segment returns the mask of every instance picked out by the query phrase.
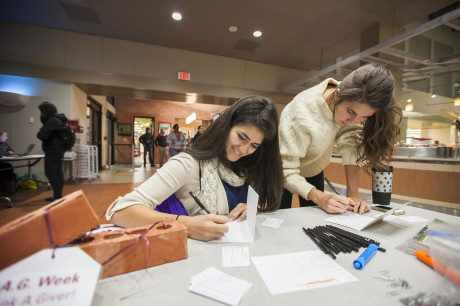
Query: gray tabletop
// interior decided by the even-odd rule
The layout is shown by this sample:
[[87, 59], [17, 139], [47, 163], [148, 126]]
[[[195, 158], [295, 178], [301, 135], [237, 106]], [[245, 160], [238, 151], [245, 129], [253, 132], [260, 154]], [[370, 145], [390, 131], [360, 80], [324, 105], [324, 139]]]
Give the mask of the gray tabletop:
[[[364, 249], [362, 247], [359, 253], [340, 253], [337, 257], [336, 262], [356, 277], [359, 281], [339, 285], [282, 294], [272, 295], [252, 262], [249, 267], [240, 267], [226, 268], [222, 267], [222, 246], [239, 245], [248, 246], [250, 257], [280, 254], [319, 249], [304, 233], [301, 228], [330, 224], [324, 220], [331, 216], [319, 208], [310, 207], [282, 210], [257, 215], [255, 243], [239, 243], [223, 244], [209, 243], [188, 239], [188, 258], [183, 260], [113, 277], [100, 280], [93, 300], [93, 305], [217, 305], [221, 303], [188, 291], [190, 278], [210, 267], [214, 267], [225, 273], [251, 282], [253, 286], [238, 305], [300, 305], [398, 305], [400, 299], [421, 292], [432, 292], [438, 286], [442, 286], [443, 276], [419, 261], [415, 257], [397, 250], [397, 246], [423, 228], [428, 222], [409, 223], [398, 219], [389, 222], [381, 221], [360, 232], [350, 229], [346, 230], [380, 241], [382, 247], [386, 248], [386, 253], [378, 252], [361, 271], [354, 269], [353, 262]], [[449, 215], [413, 207], [406, 206], [406, 216], [416, 216], [431, 220], [437, 218], [449, 223], [460, 224], [460, 218]], [[404, 290], [391, 287], [391, 282], [382, 280], [385, 274], [395, 279], [405, 279], [412, 288]], [[279, 229], [259, 225], [268, 217], [280, 218], [284, 220]]]

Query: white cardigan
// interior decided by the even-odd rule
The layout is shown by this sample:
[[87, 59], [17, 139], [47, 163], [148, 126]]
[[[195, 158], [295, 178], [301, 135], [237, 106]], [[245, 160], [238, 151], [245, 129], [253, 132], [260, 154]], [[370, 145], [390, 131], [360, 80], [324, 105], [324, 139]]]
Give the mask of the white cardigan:
[[284, 178], [285, 178], [284, 187], [291, 192], [299, 195], [306, 199], [313, 186], [305, 181], [305, 177], [311, 177], [320, 173], [329, 163], [331, 154], [335, 143], [337, 146], [337, 150], [342, 156], [342, 165], [355, 165], [358, 157], [357, 143], [363, 125], [357, 125], [350, 127], [343, 127], [336, 124], [333, 120], [333, 114], [327, 103], [322, 96], [329, 83], [336, 85], [340, 83], [330, 78], [317, 85], [298, 94], [284, 109], [280, 118], [279, 134], [280, 138], [280, 152], [282, 157]]
[[[200, 208], [195, 202], [188, 192], [191, 191], [199, 197], [200, 193], [199, 170], [199, 162], [189, 154], [185, 153], [181, 153], [169, 159], [153, 176], [131, 192], [122, 197], [118, 197], [108, 208], [106, 214], [106, 219], [110, 220], [112, 216], [115, 212], [136, 204], [141, 204], [153, 209], [174, 193], [185, 209], [190, 216], [196, 215], [200, 213]], [[228, 208], [228, 203], [225, 188], [219, 179], [217, 194], [217, 210], [219, 215], [225, 215], [229, 213]]]

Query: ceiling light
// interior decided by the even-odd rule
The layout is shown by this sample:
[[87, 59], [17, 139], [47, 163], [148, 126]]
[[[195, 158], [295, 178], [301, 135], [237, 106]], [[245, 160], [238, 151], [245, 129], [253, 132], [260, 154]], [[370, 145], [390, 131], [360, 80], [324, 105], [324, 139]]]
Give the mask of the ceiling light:
[[260, 31], [255, 31], [253, 34], [254, 37], [261, 37], [262, 36], [262, 32]]
[[460, 97], [456, 97], [454, 100], [454, 105], [456, 106], [460, 106]]
[[430, 97], [435, 98], [437, 96], [434, 94]]
[[176, 12], [175, 11], [172, 15], [172, 18], [175, 20], [180, 21], [182, 19], [182, 15], [180, 13]]
[[237, 32], [238, 28], [235, 26], [231, 26], [227, 29], [231, 32]]
[[413, 103], [409, 103], [405, 105], [405, 111], [409, 111], [407, 112], [412, 111], [413, 111]]
[[412, 99], [407, 99], [408, 104], [409, 103], [412, 102]]

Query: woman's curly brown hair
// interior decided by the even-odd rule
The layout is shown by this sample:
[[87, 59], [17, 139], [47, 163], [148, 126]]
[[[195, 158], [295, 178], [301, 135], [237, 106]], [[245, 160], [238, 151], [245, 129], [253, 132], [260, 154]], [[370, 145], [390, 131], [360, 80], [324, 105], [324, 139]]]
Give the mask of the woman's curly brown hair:
[[361, 67], [349, 74], [339, 85], [337, 95], [333, 94], [332, 97], [338, 97], [333, 102], [335, 113], [335, 107], [345, 101], [365, 103], [375, 110], [375, 114], [365, 120], [363, 127], [361, 140], [358, 145], [359, 155], [357, 162], [369, 174], [372, 168], [379, 169], [385, 169], [391, 161], [394, 147], [395, 138], [400, 132], [399, 124], [402, 118], [402, 111], [401, 107], [395, 100], [393, 96], [395, 84], [394, 78], [390, 71], [381, 66], [368, 64]]

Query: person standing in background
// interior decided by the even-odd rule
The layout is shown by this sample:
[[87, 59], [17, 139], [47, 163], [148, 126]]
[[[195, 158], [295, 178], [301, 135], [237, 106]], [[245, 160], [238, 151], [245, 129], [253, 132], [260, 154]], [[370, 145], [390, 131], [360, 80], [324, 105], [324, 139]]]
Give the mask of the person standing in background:
[[164, 129], [161, 129], [160, 133], [156, 138], [154, 142], [154, 145], [158, 148], [159, 154], [159, 162], [161, 168], [163, 164], [163, 160], [165, 163], [168, 159], [168, 144], [166, 140], [167, 136]]
[[53, 196], [45, 199], [47, 201], [53, 201], [62, 197], [62, 192], [64, 184], [64, 177], [62, 167], [62, 160], [64, 152], [62, 145], [62, 137], [65, 125], [69, 119], [62, 113], [57, 114], [57, 109], [54, 104], [46, 101], [39, 104], [40, 115], [40, 119], [43, 125], [36, 137], [42, 141], [42, 148], [45, 154], [44, 163], [45, 174], [48, 179], [53, 191]]
[[179, 131], [179, 126], [180, 125], [176, 124], [173, 127], [173, 132], [168, 135], [167, 138], [167, 142], [169, 146], [169, 149], [170, 157], [172, 157], [183, 151], [187, 140], [184, 134], [183, 133]]
[[193, 136], [192, 143], [195, 143], [202, 134], [204, 131], [204, 127], [200, 125], [199, 127], [198, 125], [198, 130], [194, 137]]
[[152, 128], [148, 127], [146, 129], [146, 133], [139, 138], [139, 142], [143, 144], [144, 148], [144, 168], [146, 165], [146, 158], [147, 152], [149, 155], [149, 160], [152, 167], [154, 166], [153, 153], [153, 145], [154, 139], [152, 134], [151, 133], [151, 129]]

